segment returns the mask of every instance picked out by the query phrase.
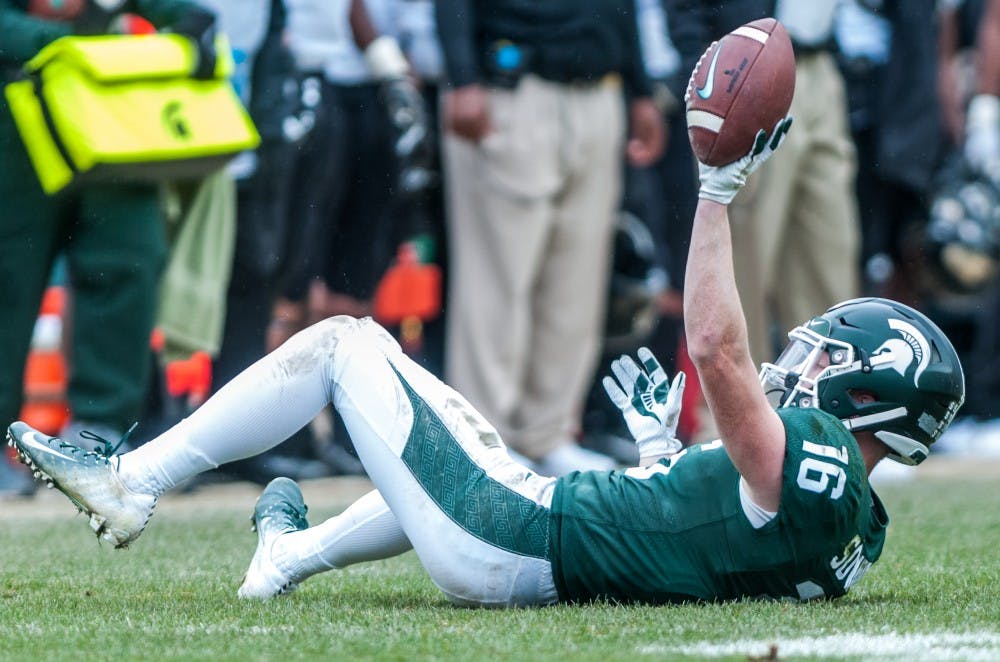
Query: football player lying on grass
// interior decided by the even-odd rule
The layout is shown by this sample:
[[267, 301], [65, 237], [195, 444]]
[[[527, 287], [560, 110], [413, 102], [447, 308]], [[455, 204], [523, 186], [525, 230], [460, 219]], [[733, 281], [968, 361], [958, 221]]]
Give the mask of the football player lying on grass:
[[791, 122], [785, 119], [769, 136], [761, 132], [750, 154], [727, 167], [703, 167], [684, 296], [688, 346], [722, 440], [680, 451], [674, 434], [684, 376], [678, 375], [671, 384], [649, 351], [615, 361], [604, 384], [635, 437], [644, 466], [619, 471], [574, 473], [557, 479], [538, 475], [511, 460], [497, 432], [465, 399], [408, 358], [389, 334], [370, 319], [335, 317], [309, 327], [237, 377], [187, 419], [137, 450], [118, 456], [87, 452], [15, 422], [8, 434], [20, 457], [88, 514], [96, 534], [121, 548], [133, 542], [144, 528], [160, 495], [201, 471], [265, 451], [290, 436], [330, 402], [340, 413], [376, 489], [337, 516], [310, 528], [300, 490], [291, 480], [277, 478], [260, 496], [253, 515], [259, 542], [238, 595], [264, 599], [289, 591], [317, 573], [414, 549], [431, 579], [453, 603], [474, 606], [518, 606], [601, 599], [658, 603], [765, 596], [803, 600], [843, 595], [881, 555], [888, 517], [866, 477], [885, 456], [911, 465], [923, 460], [964, 399], [963, 375], [948, 339], [922, 314], [889, 300], [869, 299], [844, 302], [792, 331], [785, 353], [758, 373], [752, 365], [732, 268], [727, 206], [750, 173], [774, 153]]

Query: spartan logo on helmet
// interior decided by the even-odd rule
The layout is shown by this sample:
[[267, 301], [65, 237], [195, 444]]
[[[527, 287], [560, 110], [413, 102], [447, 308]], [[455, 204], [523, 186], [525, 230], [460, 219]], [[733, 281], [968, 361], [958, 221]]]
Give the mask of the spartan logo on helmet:
[[[931, 352], [929, 342], [915, 326], [901, 319], [888, 319], [888, 326], [899, 332], [903, 339], [891, 338], [882, 343], [873, 353], [873, 368], [877, 370], [890, 368], [895, 370], [902, 376], [906, 377], [906, 372], [913, 363], [917, 363], [914, 379], [914, 386], [919, 387], [920, 377], [929, 365]], [[890, 357], [892, 361], [875, 365], [879, 356]]]

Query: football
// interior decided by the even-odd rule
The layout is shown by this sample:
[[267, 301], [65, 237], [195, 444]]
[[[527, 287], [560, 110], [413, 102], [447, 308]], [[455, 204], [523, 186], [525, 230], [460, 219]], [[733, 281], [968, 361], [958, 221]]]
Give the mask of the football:
[[790, 38], [784, 27], [774, 18], [764, 18], [748, 23], [734, 30], [710, 46], [699, 60], [691, 75], [685, 95], [686, 115], [690, 142], [697, 159], [706, 165], [721, 166], [739, 159], [748, 153], [759, 130], [770, 131], [788, 112], [795, 88], [795, 58]]

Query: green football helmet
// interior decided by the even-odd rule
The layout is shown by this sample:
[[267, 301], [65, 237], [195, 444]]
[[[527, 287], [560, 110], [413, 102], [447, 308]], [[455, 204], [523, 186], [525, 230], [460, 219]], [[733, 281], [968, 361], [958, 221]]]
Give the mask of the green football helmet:
[[864, 298], [843, 302], [789, 332], [790, 342], [776, 362], [763, 364], [760, 377], [769, 399], [775, 407], [816, 407], [837, 417], [851, 431], [871, 430], [890, 450], [889, 457], [904, 464], [915, 465], [926, 459], [930, 447], [950, 424], [965, 398], [964, 374], [954, 347], [942, 331], [923, 314], [898, 302], [879, 298]]

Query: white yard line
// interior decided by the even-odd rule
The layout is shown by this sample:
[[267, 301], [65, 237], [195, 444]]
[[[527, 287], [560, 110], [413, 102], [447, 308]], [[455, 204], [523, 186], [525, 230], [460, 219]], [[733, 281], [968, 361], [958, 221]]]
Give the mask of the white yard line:
[[789, 657], [848, 658], [889, 660], [941, 660], [994, 661], [1000, 659], [1000, 632], [990, 631], [960, 633], [946, 632], [915, 634], [886, 633], [882, 634], [848, 633], [808, 638], [778, 638], [771, 640], [739, 640], [722, 643], [710, 641], [676, 645], [660, 644], [638, 647], [637, 652], [643, 655], [685, 655], [702, 658], [714, 658], [732, 656], [768, 658], [773, 645], [777, 647], [778, 660]]

